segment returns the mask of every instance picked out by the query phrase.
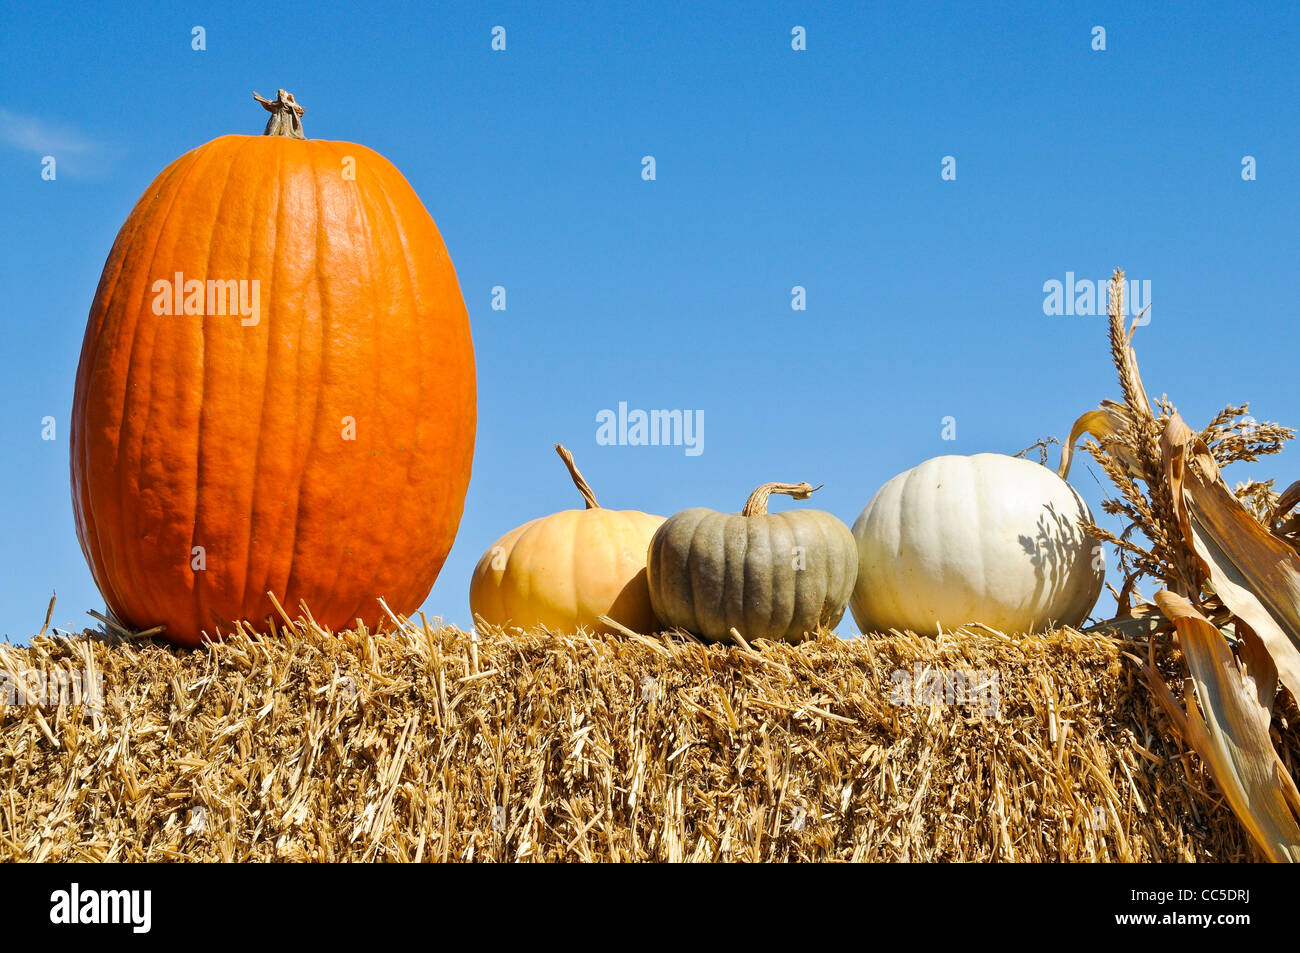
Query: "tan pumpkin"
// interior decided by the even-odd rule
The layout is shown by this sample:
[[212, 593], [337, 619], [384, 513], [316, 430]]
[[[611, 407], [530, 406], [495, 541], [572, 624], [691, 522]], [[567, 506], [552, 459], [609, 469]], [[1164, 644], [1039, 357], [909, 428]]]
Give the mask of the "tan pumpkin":
[[470, 605], [473, 615], [491, 625], [571, 631], [583, 628], [595, 631], [616, 631], [598, 620], [605, 615], [632, 631], [651, 632], [658, 628], [646, 585], [646, 556], [650, 539], [665, 518], [635, 510], [601, 509], [591, 489], [578, 470], [568, 449], [555, 445], [587, 507], [567, 510], [527, 522], [504, 535], [481, 557], [470, 580]]

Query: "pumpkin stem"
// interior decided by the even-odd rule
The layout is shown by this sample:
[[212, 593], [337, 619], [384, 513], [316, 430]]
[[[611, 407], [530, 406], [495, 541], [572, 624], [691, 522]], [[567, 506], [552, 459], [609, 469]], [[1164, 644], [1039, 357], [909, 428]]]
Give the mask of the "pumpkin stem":
[[751, 493], [740, 514], [747, 517], [767, 514], [768, 498], [774, 493], [788, 495], [795, 499], [806, 499], [815, 491], [821, 489], [824, 484], [814, 487], [806, 482], [796, 484], [784, 483], [769, 483], [761, 485]]
[[558, 443], [554, 445], [557, 452], [565, 464], [576, 487], [583, 497], [586, 504], [586, 509], [596, 509], [600, 508], [592, 490], [577, 468], [572, 453], [565, 447]]
[[305, 108], [295, 102], [294, 95], [279, 88], [276, 101], [267, 100], [254, 91], [253, 96], [271, 114], [264, 131], [264, 135], [306, 139], [300, 118], [305, 112]]

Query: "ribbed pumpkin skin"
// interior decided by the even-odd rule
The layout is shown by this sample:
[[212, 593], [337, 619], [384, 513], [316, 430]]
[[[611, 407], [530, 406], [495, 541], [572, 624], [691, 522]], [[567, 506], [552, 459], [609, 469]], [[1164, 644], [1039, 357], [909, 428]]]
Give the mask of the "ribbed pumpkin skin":
[[852, 528], [859, 548], [859, 575], [850, 607], [862, 633], [908, 629], [927, 634], [977, 621], [1008, 633], [1037, 632], [1053, 624], [1078, 626], [1096, 603], [1104, 578], [1104, 567], [1093, 568], [1098, 546], [1077, 524], [1091, 518], [1087, 506], [1071, 486], [1046, 467], [1027, 460], [989, 453], [968, 456], [950, 455], [933, 458], [889, 480], [866, 506]]
[[646, 556], [649, 540], [664, 518], [638, 511], [595, 509], [561, 511], [525, 524], [506, 534], [483, 555], [471, 576], [470, 610], [490, 624], [531, 629], [542, 625], [555, 631], [573, 632], [582, 626], [593, 631], [610, 631], [596, 619], [605, 614], [633, 631], [647, 633], [659, 628], [650, 605], [646, 582]]
[[[455, 537], [469, 479], [476, 423], [474, 358], [468, 320], [453, 267], [435, 224], [401, 173], [380, 155], [359, 144], [267, 136], [223, 136], [175, 160], [147, 189], [118, 235], [104, 269], [89, 317], [77, 378], [71, 429], [72, 491], [79, 539], [96, 581], [112, 613], [137, 628], [166, 625], [165, 638], [190, 646], [239, 618], [260, 626], [274, 611], [266, 591], [273, 591], [292, 615], [304, 599], [317, 622], [334, 627], [381, 620], [380, 596], [397, 612], [415, 611], [430, 591]], [[154, 315], [154, 281], [191, 280], [260, 280], [260, 320], [244, 327], [239, 316]], [[206, 570], [191, 569], [192, 547], [203, 547]], [[355, 179], [344, 178], [344, 156], [354, 158]], [[355, 420], [355, 440], [344, 439], [345, 417]]]
[[[821, 627], [832, 628], [841, 620], [858, 571], [856, 547], [849, 528], [831, 514], [813, 509], [747, 516], [727, 514], [705, 508], [691, 508], [670, 517], [652, 538], [647, 567], [652, 608], [666, 626], [681, 627], [711, 641], [728, 641], [733, 626], [745, 637], [800, 642]], [[803, 547], [803, 568], [796, 569], [795, 547]]]

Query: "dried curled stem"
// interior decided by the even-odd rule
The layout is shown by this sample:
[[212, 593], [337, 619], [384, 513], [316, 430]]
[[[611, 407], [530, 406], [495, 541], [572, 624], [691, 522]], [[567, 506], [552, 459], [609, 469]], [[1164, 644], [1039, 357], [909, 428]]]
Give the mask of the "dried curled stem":
[[821, 485], [814, 487], [806, 482], [796, 484], [786, 483], [770, 483], [764, 484], [755, 489], [750, 495], [741, 511], [741, 515], [748, 516], [766, 515], [769, 497], [774, 493], [790, 496], [795, 499], [806, 499], [815, 491], [821, 489]]
[[576, 487], [585, 500], [585, 509], [596, 509], [600, 508], [593, 491], [576, 466], [572, 453], [565, 447], [558, 443], [554, 445], [557, 452], [565, 464]]

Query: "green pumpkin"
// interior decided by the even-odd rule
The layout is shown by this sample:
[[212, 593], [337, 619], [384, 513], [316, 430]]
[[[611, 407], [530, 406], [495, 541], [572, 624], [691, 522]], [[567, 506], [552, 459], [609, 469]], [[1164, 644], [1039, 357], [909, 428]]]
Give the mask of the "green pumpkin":
[[740, 514], [726, 514], [705, 508], [690, 508], [667, 519], [652, 537], [648, 553], [647, 576], [652, 608], [664, 626], [683, 628], [709, 641], [730, 641], [732, 627], [747, 639], [803, 641], [821, 628], [833, 628], [842, 617], [857, 578], [857, 545], [848, 527], [831, 514], [814, 509], [767, 514], [767, 499], [774, 492], [805, 500], [815, 489], [809, 484], [768, 483], [754, 490]]

